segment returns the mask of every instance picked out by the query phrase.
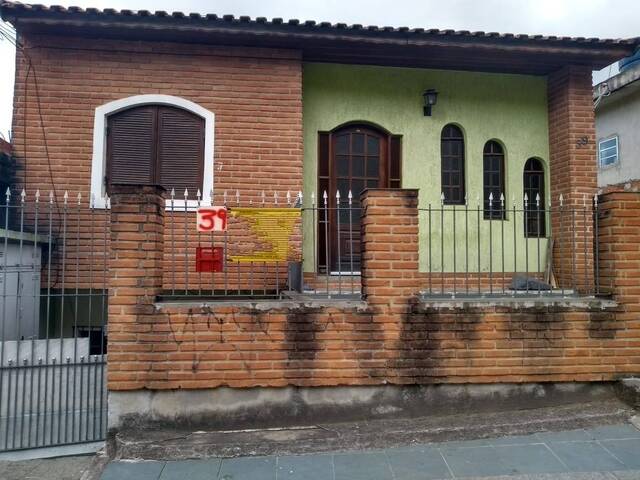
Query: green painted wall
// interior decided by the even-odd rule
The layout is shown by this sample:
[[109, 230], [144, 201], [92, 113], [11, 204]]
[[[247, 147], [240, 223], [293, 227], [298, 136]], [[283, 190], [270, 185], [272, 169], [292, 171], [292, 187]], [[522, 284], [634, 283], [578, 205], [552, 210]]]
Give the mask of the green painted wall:
[[[532, 156], [542, 159], [546, 166], [549, 158], [547, 113], [546, 78], [530, 76], [366, 66], [305, 63], [303, 73], [304, 178], [305, 205], [317, 187], [317, 132], [331, 130], [345, 122], [361, 120], [377, 124], [393, 133], [402, 135], [402, 149], [403, 188], [420, 188], [420, 206], [425, 209], [429, 204], [438, 209], [440, 204], [440, 134], [443, 126], [451, 122], [460, 126], [465, 134], [466, 188], [470, 209], [475, 209], [482, 196], [482, 151], [486, 140], [497, 139], [504, 145], [506, 156], [506, 198], [510, 209], [514, 200], [521, 209], [523, 184], [522, 174], [525, 161]], [[456, 271], [465, 268], [464, 213], [456, 213], [456, 238], [454, 242], [451, 214], [445, 214], [444, 263], [440, 257], [440, 224], [438, 214], [434, 213], [432, 219], [432, 269], [438, 271], [453, 271], [453, 244], [457, 250]], [[493, 270], [502, 269], [502, 226], [505, 231], [505, 269], [513, 271], [514, 232], [513, 215], [508, 213], [507, 222], [480, 220], [480, 270], [489, 271], [489, 226], [491, 222], [493, 253]], [[475, 216], [469, 216], [469, 244], [477, 246], [470, 250], [469, 271], [478, 271], [478, 230]], [[517, 271], [525, 271], [525, 245], [521, 214], [517, 218], [515, 247], [518, 260]], [[440, 95], [431, 117], [422, 116], [422, 92], [428, 88], [436, 88]], [[421, 212], [421, 269], [428, 270], [427, 213]], [[529, 270], [537, 270], [537, 239], [528, 239]], [[305, 240], [305, 259], [313, 259], [313, 247], [308, 234]], [[540, 265], [544, 270], [546, 242], [542, 239]], [[305, 220], [305, 233], [312, 232], [312, 222], [309, 214]], [[305, 261], [305, 271], [313, 271], [313, 263]], [[547, 174], [547, 197], [549, 191]]]

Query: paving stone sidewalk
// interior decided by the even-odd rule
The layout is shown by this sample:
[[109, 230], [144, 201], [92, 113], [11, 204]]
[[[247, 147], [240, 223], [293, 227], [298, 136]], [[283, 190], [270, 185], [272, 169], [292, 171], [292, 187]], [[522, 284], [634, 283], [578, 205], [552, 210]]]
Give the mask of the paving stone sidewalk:
[[424, 480], [470, 478], [491, 478], [527, 480], [625, 480], [640, 479], [640, 431], [629, 423], [592, 428], [487, 439], [416, 445], [381, 450], [340, 452], [291, 456], [273, 456], [174, 461], [117, 461], [109, 463], [102, 475], [101, 480]]

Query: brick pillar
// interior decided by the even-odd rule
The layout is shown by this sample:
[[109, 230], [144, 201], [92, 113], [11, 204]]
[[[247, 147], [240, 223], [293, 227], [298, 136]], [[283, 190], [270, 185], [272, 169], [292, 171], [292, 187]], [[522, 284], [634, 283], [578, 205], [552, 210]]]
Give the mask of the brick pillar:
[[370, 189], [363, 192], [361, 199], [363, 211], [361, 221], [362, 241], [362, 257], [361, 278], [364, 297], [370, 305], [381, 308], [387, 308], [390, 313], [403, 313], [407, 311], [420, 288], [418, 268], [418, 189]]
[[640, 321], [640, 192], [615, 192], [603, 195], [600, 199], [600, 204], [598, 208], [598, 248], [599, 284], [601, 292], [609, 294], [621, 305], [622, 311], [616, 316], [616, 320], [631, 321]]
[[[150, 331], [155, 299], [162, 291], [164, 237], [164, 221], [165, 201], [163, 197], [164, 188], [156, 186], [113, 185], [111, 196], [111, 251], [109, 268], [108, 339], [109, 362], [108, 377], [108, 389], [126, 389], [143, 388], [144, 379], [138, 373], [131, 371], [123, 371], [119, 368], [125, 361], [128, 355], [140, 353], [138, 342], [139, 334]], [[141, 370], [145, 370], [144, 365], [139, 365]]]
[[[550, 160], [550, 192], [553, 209], [551, 215], [552, 235], [555, 241], [553, 256], [554, 270], [559, 283], [568, 289], [575, 285], [581, 291], [593, 291], [593, 218], [591, 214], [583, 215], [585, 201], [589, 212], [593, 197], [597, 190], [597, 172], [594, 111], [592, 98], [591, 71], [588, 67], [567, 66], [548, 76], [548, 104]], [[559, 198], [562, 193], [565, 209], [562, 218], [558, 210]], [[574, 215], [571, 211], [576, 208], [581, 210]], [[585, 266], [587, 274], [585, 279]]]

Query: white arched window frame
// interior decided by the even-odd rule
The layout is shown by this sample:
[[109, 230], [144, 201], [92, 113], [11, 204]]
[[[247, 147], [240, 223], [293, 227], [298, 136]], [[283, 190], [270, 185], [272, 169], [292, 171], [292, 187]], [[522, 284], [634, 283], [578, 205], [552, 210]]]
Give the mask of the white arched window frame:
[[[213, 187], [214, 164], [214, 125], [215, 117], [214, 113], [191, 101], [176, 96], [153, 94], [148, 94], [128, 97], [107, 103], [96, 108], [94, 120], [92, 167], [91, 172], [91, 193], [94, 199], [94, 207], [99, 208], [106, 208], [105, 199], [106, 187], [105, 183], [106, 161], [106, 136], [107, 116], [132, 107], [147, 105], [166, 105], [184, 109], [204, 118], [205, 124], [204, 154], [203, 163], [203, 184], [201, 188], [202, 198], [200, 204], [204, 206], [211, 205], [211, 195]], [[174, 207], [185, 207], [183, 192], [176, 192]], [[186, 206], [190, 208], [197, 208], [196, 192], [189, 192], [189, 199]], [[166, 204], [169, 206], [169, 199]]]

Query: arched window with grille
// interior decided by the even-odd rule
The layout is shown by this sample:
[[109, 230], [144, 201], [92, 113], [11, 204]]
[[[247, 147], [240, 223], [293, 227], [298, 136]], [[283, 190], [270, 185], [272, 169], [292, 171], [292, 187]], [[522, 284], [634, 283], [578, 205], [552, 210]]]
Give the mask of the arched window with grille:
[[441, 186], [444, 197], [444, 203], [450, 205], [463, 205], [465, 202], [465, 176], [464, 139], [462, 131], [459, 127], [453, 124], [448, 124], [442, 129], [441, 136]]
[[525, 218], [524, 225], [526, 237], [544, 237], [546, 233], [545, 194], [545, 177], [543, 164], [539, 159], [531, 158], [526, 161], [523, 174], [523, 184], [524, 188], [523, 197], [527, 199], [526, 205], [524, 211]]
[[505, 186], [505, 178], [504, 151], [502, 145], [494, 140], [486, 142], [483, 152], [483, 190], [484, 212], [484, 218], [489, 219], [498, 220], [505, 219], [505, 209], [500, 200], [502, 194], [506, 197]]

